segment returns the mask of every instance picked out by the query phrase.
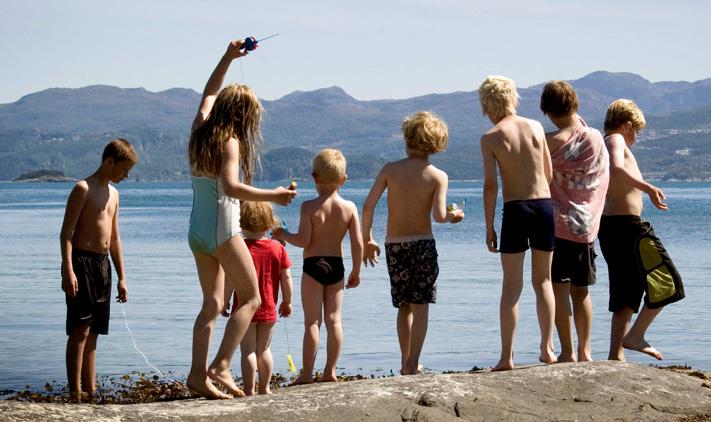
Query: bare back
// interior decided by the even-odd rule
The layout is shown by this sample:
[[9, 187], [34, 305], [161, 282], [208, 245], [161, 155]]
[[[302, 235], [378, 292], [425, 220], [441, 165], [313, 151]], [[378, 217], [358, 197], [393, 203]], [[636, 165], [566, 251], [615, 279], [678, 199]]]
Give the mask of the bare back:
[[354, 203], [343, 199], [337, 191], [330, 194], [322, 194], [318, 198], [304, 202], [303, 211], [309, 218], [311, 230], [310, 239], [304, 250], [304, 258], [315, 256], [342, 256], [342, 242], [354, 217], [357, 218], [357, 210]]
[[84, 203], [75, 226], [72, 238], [72, 248], [101, 253], [108, 252], [111, 242], [114, 218], [117, 209], [118, 199], [118, 192], [112, 185], [103, 186], [98, 181], [89, 178], [84, 181], [80, 181], [78, 185], [86, 182], [86, 186], [80, 186], [76, 187], [87, 189]]
[[482, 149], [489, 149], [497, 162], [502, 183], [502, 192], [504, 201], [550, 198], [549, 182], [552, 176], [552, 168], [544, 131], [542, 127], [538, 122], [515, 115], [511, 115], [502, 120], [482, 137]]
[[[610, 166], [611, 166], [609, 186], [607, 192], [605, 206], [603, 213], [606, 215], [633, 215], [640, 216], [643, 208], [643, 192], [632, 184], [627, 174], [636, 179], [642, 180], [642, 176], [634, 156], [629, 148], [626, 144], [622, 135], [617, 134], [613, 134], [605, 137], [605, 143], [610, 155]], [[614, 169], [619, 167], [623, 168], [626, 174], [622, 174]]]
[[431, 213], [436, 190], [444, 186], [446, 192], [446, 175], [426, 160], [415, 158], [408, 158], [385, 165], [383, 170], [388, 193], [387, 194], [388, 217], [387, 222], [387, 237], [393, 237], [432, 234]]

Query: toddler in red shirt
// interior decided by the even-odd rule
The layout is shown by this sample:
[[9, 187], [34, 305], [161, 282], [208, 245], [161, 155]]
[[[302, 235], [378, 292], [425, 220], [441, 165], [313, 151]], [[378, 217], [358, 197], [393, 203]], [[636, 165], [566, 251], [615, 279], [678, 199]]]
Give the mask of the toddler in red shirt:
[[[283, 317], [288, 317], [292, 311], [292, 282], [290, 272], [291, 263], [284, 246], [279, 242], [268, 237], [268, 231], [278, 225], [268, 202], [246, 202], [242, 202], [240, 214], [240, 224], [243, 235], [256, 269], [261, 305], [256, 312], [240, 344], [241, 354], [241, 366], [245, 395], [255, 395], [256, 372], [259, 371], [259, 382], [257, 388], [258, 394], [270, 394], [270, 382], [273, 366], [270, 344], [274, 326], [277, 320], [277, 305], [280, 285], [282, 292], [282, 301], [279, 307], [278, 314]], [[229, 310], [232, 291], [231, 284], [225, 282], [225, 314]], [[235, 293], [233, 311], [238, 307], [238, 299]]]

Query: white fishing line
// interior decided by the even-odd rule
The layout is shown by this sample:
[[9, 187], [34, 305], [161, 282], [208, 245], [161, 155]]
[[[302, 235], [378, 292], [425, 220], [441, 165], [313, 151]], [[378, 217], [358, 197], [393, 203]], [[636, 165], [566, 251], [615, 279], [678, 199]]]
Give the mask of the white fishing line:
[[125, 310], [124, 302], [118, 302], [121, 304], [122, 310], [125, 326], [131, 338], [133, 345], [135, 349], [143, 358], [148, 366], [149, 366], [154, 370], [162, 377], [172, 382], [177, 382], [177, 381], [169, 377], [162, 372], [155, 366], [150, 362], [144, 352], [140, 350], [136, 342], [133, 334], [128, 324], [127, 317]]

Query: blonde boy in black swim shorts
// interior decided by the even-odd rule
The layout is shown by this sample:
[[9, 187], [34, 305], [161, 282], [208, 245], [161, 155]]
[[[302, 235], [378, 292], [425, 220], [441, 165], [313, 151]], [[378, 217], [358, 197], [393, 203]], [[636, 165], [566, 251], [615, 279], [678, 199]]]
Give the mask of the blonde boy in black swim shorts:
[[[532, 282], [536, 297], [536, 306], [541, 335], [539, 360], [545, 363], [557, 362], [552, 347], [555, 306], [551, 278], [551, 265], [554, 246], [554, 216], [549, 184], [552, 178], [552, 165], [543, 127], [539, 122], [516, 115], [518, 97], [514, 81], [502, 76], [490, 76], [480, 85], [479, 94], [482, 111], [496, 125], [483, 135], [480, 142], [483, 161], [484, 181], [483, 191], [486, 231], [486, 245], [490, 252], [500, 252], [503, 274], [503, 283], [500, 304], [500, 321], [502, 350], [500, 360], [492, 370], [508, 370], [514, 368], [513, 355], [514, 336], [518, 317], [518, 302], [523, 286], [523, 266], [526, 249], [531, 248]], [[502, 181], [503, 211], [500, 246], [494, 226], [494, 215], [498, 193], [497, 168]]]
[[98, 334], [108, 334], [109, 318], [109, 309], [111, 298], [111, 270], [109, 255], [114, 264], [118, 277], [118, 301], [127, 302], [127, 288], [123, 265], [121, 242], [118, 221], [119, 197], [118, 192], [110, 183], [117, 183], [126, 178], [137, 161], [137, 156], [129, 142], [123, 139], [115, 139], [105, 146], [100, 167], [89, 177], [76, 183], [68, 199], [60, 237], [62, 261], [62, 289], [65, 293], [67, 308], [66, 330], [68, 337], [66, 352], [67, 375], [70, 395], [80, 399], [82, 393], [93, 394], [95, 390], [96, 345]]
[[432, 113], [421, 112], [405, 119], [402, 128], [406, 144], [407, 158], [386, 164], [379, 173], [363, 206], [364, 263], [374, 265], [380, 252], [378, 244], [373, 240], [371, 229], [376, 205], [383, 193], [387, 189], [388, 217], [387, 221], [386, 256], [391, 285], [392, 304], [398, 309], [397, 330], [402, 357], [401, 375], [415, 374], [419, 372], [419, 359], [426, 335], [428, 320], [428, 305], [436, 302], [436, 282], [438, 274], [437, 253], [432, 233], [430, 212], [437, 223], [459, 223], [465, 215], [461, 210], [448, 211], [446, 205], [448, 175], [428, 162], [429, 155], [446, 150], [448, 139], [448, 131], [444, 122]]
[[[638, 263], [638, 254], [635, 250], [637, 240], [651, 227], [640, 218], [643, 207], [642, 194], [646, 193], [655, 207], [661, 210], [668, 210], [663, 191], [644, 180], [630, 148], [636, 143], [636, 135], [647, 125], [642, 112], [632, 100], [621, 99], [615, 101], [609, 106], [604, 124], [605, 142], [610, 158], [610, 181], [598, 237], [603, 255], [608, 265], [610, 294], [609, 311], [613, 312], [611, 327], [611, 336], [608, 360], [624, 360], [624, 348], [642, 352], [661, 361], [663, 355], [645, 340], [645, 332], [663, 307], [650, 302], [648, 289], [645, 299], [645, 304], [630, 328], [631, 315], [637, 312], [645, 290], [645, 284], [643, 270]], [[684, 298], [677, 271], [672, 269], [678, 285], [676, 294], [664, 304]], [[670, 261], [668, 267], [674, 268]]]
[[333, 149], [323, 149], [313, 160], [312, 174], [319, 197], [302, 203], [298, 233], [290, 233], [283, 230], [275, 230], [273, 238], [291, 243], [295, 246], [304, 248], [304, 258], [301, 288], [301, 297], [304, 313], [303, 366], [301, 374], [291, 385], [312, 383], [315, 360], [318, 347], [321, 323], [324, 318], [327, 331], [327, 361], [320, 381], [337, 382], [336, 365], [343, 342], [341, 319], [345, 273], [343, 262], [342, 241], [347, 232], [350, 236], [352, 267], [345, 286], [352, 289], [360, 284], [360, 267], [362, 258], [363, 246], [357, 209], [353, 202], [345, 200], [337, 192], [346, 180], [346, 159], [340, 151]]

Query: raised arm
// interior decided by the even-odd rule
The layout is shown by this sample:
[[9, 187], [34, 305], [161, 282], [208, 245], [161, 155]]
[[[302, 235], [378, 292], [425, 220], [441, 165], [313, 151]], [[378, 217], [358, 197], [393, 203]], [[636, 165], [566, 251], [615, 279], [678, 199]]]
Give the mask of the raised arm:
[[297, 194], [297, 190], [278, 187], [274, 189], [261, 189], [241, 182], [239, 175], [239, 148], [237, 140], [233, 138], [224, 144], [222, 156], [221, 175], [222, 186], [225, 193], [230, 196], [245, 201], [268, 201], [277, 203], [281, 205], [286, 205], [290, 203]]
[[308, 202], [304, 202], [301, 207], [300, 214], [300, 221], [297, 233], [291, 233], [280, 228], [273, 230], [273, 238], [280, 241], [285, 241], [297, 247], [304, 248], [310, 244], [311, 240], [311, 235], [312, 229], [310, 216]]
[[494, 219], [498, 189], [496, 166], [496, 160], [486, 135], [483, 135], [480, 142], [483, 164], [484, 181], [483, 190], [483, 195], [486, 231], [486, 244], [489, 251], [493, 252], [497, 252], [497, 236], [494, 227]]
[[463, 219], [464, 215], [462, 210], [447, 211], [446, 196], [448, 188], [448, 177], [446, 173], [442, 171], [438, 171], [437, 178], [437, 184], [435, 189], [432, 207], [432, 215], [434, 220], [438, 223], [458, 223]]
[[372, 227], [374, 216], [376, 206], [384, 191], [387, 187], [386, 167], [383, 167], [379, 173], [363, 205], [362, 216], [362, 240], [364, 245], [363, 258], [363, 262], [366, 268], [369, 262], [371, 266], [378, 262], [378, 257], [380, 254], [380, 249], [378, 245], [374, 240], [372, 236]]
[[236, 40], [230, 42], [225, 52], [212, 73], [205, 86], [197, 114], [193, 122], [193, 129], [203, 124], [209, 115], [222, 85], [226, 74], [232, 61], [237, 58], [247, 55], [248, 53], [246, 49], [240, 50], [243, 45], [243, 40]]
[[352, 269], [347, 281], [346, 288], [353, 288], [358, 286], [360, 282], [360, 266], [363, 259], [363, 253], [364, 249], [362, 236], [357, 207], [354, 203], [350, 203], [352, 211], [348, 229], [351, 248], [352, 265]]
[[122, 251], [122, 247], [119, 229], [119, 196], [117, 190], [112, 189], [116, 195], [116, 209], [113, 218], [111, 240], [109, 250], [113, 264], [118, 276], [118, 282], [117, 286], [118, 294], [118, 300], [121, 302], [126, 302], [128, 293], [127, 288], [127, 284], [124, 269]]
[[642, 177], [638, 177], [631, 173], [625, 166], [625, 152], [626, 146], [623, 136], [614, 134], [607, 137], [605, 141], [609, 152], [610, 168], [610, 177], [619, 180], [645, 192], [649, 197], [655, 207], [662, 210], [667, 210], [668, 206], [664, 202], [666, 197], [662, 190], [651, 184], [644, 181]]
[[87, 199], [88, 193], [88, 184], [82, 180], [75, 185], [68, 198], [62, 228], [60, 234], [60, 247], [62, 258], [62, 289], [68, 296], [75, 297], [78, 290], [77, 280], [73, 270], [72, 257], [73, 244], [72, 243], [73, 236], [79, 217]]

